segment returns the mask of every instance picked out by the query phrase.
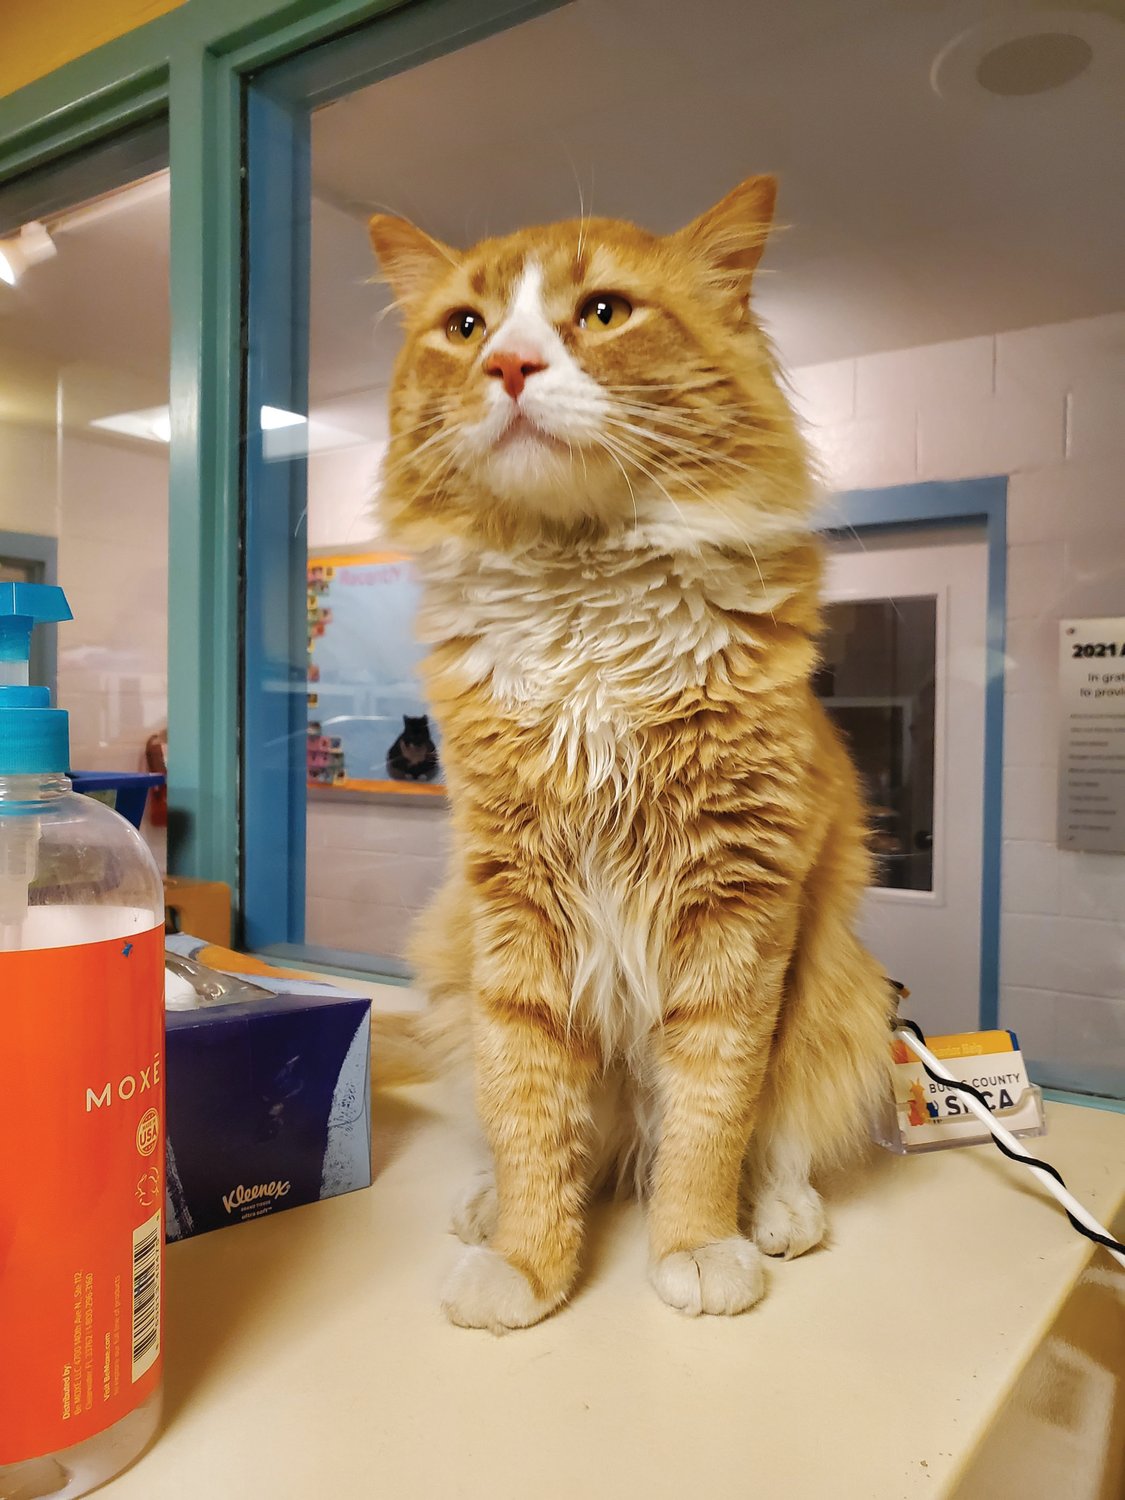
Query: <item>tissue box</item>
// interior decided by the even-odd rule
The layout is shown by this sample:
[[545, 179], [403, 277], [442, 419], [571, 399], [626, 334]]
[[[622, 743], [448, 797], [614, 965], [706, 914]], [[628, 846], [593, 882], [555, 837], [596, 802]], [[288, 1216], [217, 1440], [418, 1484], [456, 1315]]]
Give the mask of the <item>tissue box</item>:
[[303, 977], [289, 977], [189, 937], [169, 937], [168, 948], [217, 970], [233, 971], [271, 993], [259, 998], [166, 1013], [167, 1239], [172, 1241], [365, 1187], [371, 1183], [370, 1092], [370, 1000]]

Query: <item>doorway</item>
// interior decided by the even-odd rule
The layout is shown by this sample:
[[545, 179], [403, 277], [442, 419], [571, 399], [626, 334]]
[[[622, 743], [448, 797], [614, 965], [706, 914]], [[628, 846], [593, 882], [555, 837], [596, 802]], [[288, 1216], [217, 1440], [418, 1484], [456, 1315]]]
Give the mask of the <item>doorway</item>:
[[884, 529], [872, 535], [837, 538], [831, 545], [826, 578], [823, 659], [816, 686], [827, 709], [848, 742], [869, 803], [875, 874], [860, 915], [863, 938], [892, 976], [905, 982], [912, 992], [910, 1012], [929, 1033], [975, 1029], [980, 1017], [988, 596], [988, 543], [983, 527]]

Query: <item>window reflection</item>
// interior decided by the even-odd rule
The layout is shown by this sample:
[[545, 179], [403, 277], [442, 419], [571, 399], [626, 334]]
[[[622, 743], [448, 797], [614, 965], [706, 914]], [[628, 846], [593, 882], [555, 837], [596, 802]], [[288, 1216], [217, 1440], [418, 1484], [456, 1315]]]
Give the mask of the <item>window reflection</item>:
[[[15, 229], [3, 243], [27, 248], [0, 279], [0, 581], [43, 578], [39, 557], [57, 556], [57, 580], [65, 590], [75, 618], [57, 633], [58, 703], [69, 710], [72, 765], [79, 770], [132, 773], [145, 768], [151, 740], [165, 736], [167, 718], [168, 558], [169, 201], [167, 172], [161, 171]], [[164, 858], [165, 830], [147, 817], [143, 829], [159, 861]], [[91, 169], [93, 176], [108, 179], [109, 168]], [[0, 219], [8, 205], [0, 195]]]

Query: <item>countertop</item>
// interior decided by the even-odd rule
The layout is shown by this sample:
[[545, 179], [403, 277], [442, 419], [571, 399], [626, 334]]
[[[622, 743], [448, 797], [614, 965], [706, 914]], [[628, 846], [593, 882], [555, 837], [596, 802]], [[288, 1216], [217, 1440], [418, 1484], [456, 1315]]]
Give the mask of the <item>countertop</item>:
[[[636, 1203], [599, 1204], [592, 1213], [585, 1272], [571, 1304], [540, 1326], [502, 1338], [448, 1326], [438, 1308], [439, 1289], [461, 1246], [447, 1231], [451, 1202], [474, 1168], [475, 1154], [440, 1085], [375, 1097], [373, 1188], [172, 1245], [166, 1261], [166, 1425], [150, 1452], [102, 1492], [114, 1500], [196, 1496], [217, 1500], [323, 1500], [335, 1496], [484, 1500], [670, 1500], [698, 1496], [713, 1500], [901, 1500], [957, 1494], [970, 1461], [1084, 1273], [1109, 1285], [1121, 1273], [1073, 1231], [1053, 1201], [988, 1145], [900, 1159], [878, 1151], [867, 1168], [829, 1191], [832, 1247], [771, 1267], [768, 1295], [753, 1311], [732, 1320], [685, 1318], [662, 1305], [646, 1281], [642, 1214]], [[1125, 1115], [1053, 1103], [1040, 1149], [1102, 1222], [1120, 1221], [1125, 1203]], [[373, 991], [392, 1005], [402, 991]]]

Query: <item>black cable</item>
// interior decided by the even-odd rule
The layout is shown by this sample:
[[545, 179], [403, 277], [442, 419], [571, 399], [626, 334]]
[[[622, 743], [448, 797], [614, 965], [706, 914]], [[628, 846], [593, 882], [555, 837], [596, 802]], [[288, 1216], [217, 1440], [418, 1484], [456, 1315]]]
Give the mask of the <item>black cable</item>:
[[[1028, 1153], [1014, 1151], [993, 1135], [991, 1141], [1002, 1154], [1011, 1160], [1037, 1167], [1049, 1175], [1065, 1189], [1066, 1183], [1057, 1169], [1051, 1164]], [[917, 1058], [928, 1077], [946, 1089], [953, 1088], [972, 1096], [992, 1114], [992, 1108], [979, 1090], [969, 1083], [947, 1079], [934, 1072], [924, 1060]], [[1118, 1253], [1125, 1254], [1125, 1244], [1092, 1230], [1078, 1220], [1064, 1205], [1060, 1205], [1074, 1228], [1090, 1240]], [[927, 1045], [926, 1038], [920, 1027], [913, 1021], [897, 1016], [891, 1020], [892, 1030], [904, 1029], [910, 1031], [923, 1045]]]

